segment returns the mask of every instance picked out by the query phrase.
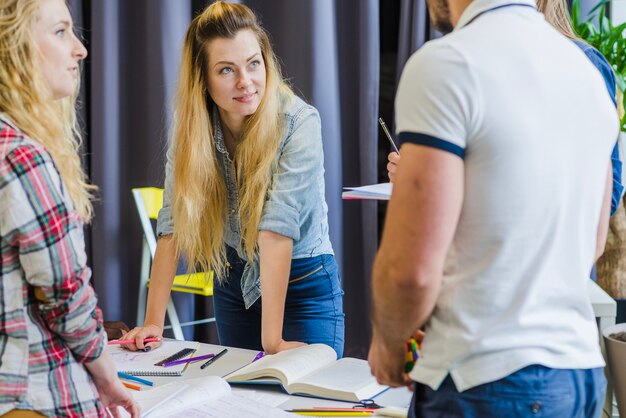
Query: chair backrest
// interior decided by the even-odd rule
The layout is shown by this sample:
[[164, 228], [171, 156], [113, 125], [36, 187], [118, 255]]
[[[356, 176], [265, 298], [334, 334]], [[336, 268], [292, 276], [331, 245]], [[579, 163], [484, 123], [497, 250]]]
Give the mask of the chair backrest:
[[146, 241], [153, 258], [156, 250], [156, 238], [150, 220], [152, 219], [156, 220], [159, 212], [163, 204], [163, 189], [152, 187], [146, 187], [142, 188], [134, 188], [132, 191], [136, 206]]

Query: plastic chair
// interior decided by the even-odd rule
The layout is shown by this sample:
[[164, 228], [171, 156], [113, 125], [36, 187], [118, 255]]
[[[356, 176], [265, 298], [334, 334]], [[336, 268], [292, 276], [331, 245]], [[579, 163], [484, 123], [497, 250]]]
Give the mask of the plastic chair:
[[[145, 309], [147, 298], [147, 289], [149, 285], [149, 277], [151, 264], [156, 250], [157, 240], [150, 220], [156, 220], [163, 201], [163, 189], [152, 187], [132, 189], [134, 199], [141, 223], [144, 236], [142, 255], [137, 314], [137, 325], [143, 324], [145, 317]], [[197, 294], [209, 297], [213, 295], [213, 272], [202, 272], [190, 274], [176, 275], [173, 282], [172, 291]], [[167, 308], [167, 314], [170, 324], [165, 329], [171, 328], [176, 339], [184, 340], [182, 327], [214, 322], [215, 317], [180, 323], [175, 306], [170, 296]]]

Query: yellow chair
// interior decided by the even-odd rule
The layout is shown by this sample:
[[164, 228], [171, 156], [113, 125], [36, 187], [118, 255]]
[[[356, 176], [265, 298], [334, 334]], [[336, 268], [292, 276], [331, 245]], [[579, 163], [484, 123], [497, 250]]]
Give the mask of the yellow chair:
[[[143, 325], [145, 317], [145, 309], [147, 298], [147, 289], [149, 285], [149, 277], [151, 264], [156, 250], [157, 240], [150, 220], [156, 220], [163, 201], [163, 189], [152, 187], [132, 189], [133, 195], [144, 235], [139, 290], [139, 298], [137, 312], [137, 326]], [[197, 294], [209, 297], [213, 295], [213, 272], [175, 275], [172, 291]], [[215, 317], [180, 323], [175, 306], [170, 296], [167, 308], [167, 314], [170, 324], [165, 329], [172, 328], [175, 339], [184, 340], [182, 327], [214, 322]]]

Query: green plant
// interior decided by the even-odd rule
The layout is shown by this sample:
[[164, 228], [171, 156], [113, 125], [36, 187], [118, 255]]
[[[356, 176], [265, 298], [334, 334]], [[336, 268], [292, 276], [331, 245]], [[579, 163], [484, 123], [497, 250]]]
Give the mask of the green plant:
[[626, 27], [626, 22], [619, 24], [616, 27], [606, 15], [606, 8], [610, 0], [601, 0], [589, 13], [590, 17], [585, 21], [581, 21], [580, 12], [580, 0], [573, 0], [571, 14], [573, 27], [578, 36], [595, 48], [605, 57], [615, 72], [621, 118], [621, 130], [626, 133], [626, 116], [623, 111], [626, 106], [626, 94], [624, 94], [626, 89], [626, 39], [625, 35]]

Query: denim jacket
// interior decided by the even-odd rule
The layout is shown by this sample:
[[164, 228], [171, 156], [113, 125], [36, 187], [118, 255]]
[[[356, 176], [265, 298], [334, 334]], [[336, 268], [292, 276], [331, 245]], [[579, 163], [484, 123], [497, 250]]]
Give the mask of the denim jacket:
[[[601, 74], [604, 80], [609, 94], [614, 104], [617, 106], [616, 97], [616, 87], [615, 76], [611, 67], [602, 54], [594, 48], [586, 43], [581, 41], [574, 41], [577, 46], [581, 49], [598, 70]], [[611, 206], [610, 212], [611, 216], [615, 214], [617, 210], [623, 193], [624, 187], [622, 183], [622, 162], [620, 159], [618, 142], [613, 149], [611, 156], [613, 179]]]
[[[316, 109], [297, 97], [286, 106], [282, 113], [285, 127], [277, 153], [278, 162], [276, 170], [273, 174], [260, 221], [259, 230], [271, 231], [293, 239], [292, 259], [312, 257], [324, 254], [334, 254], [328, 233], [327, 206], [325, 199], [325, 191], [321, 126], [319, 115]], [[251, 264], [240, 246], [240, 226], [238, 212], [238, 192], [233, 164], [225, 145], [217, 109], [213, 110], [213, 123], [215, 142], [219, 164], [225, 179], [228, 192], [228, 213], [224, 216], [228, 221], [225, 227], [225, 244], [237, 250], [239, 257], [247, 263], [241, 281], [242, 292], [246, 308], [250, 307], [261, 295], [260, 280], [258, 253]], [[163, 207], [159, 213], [156, 233], [161, 236], [173, 233], [174, 229], [171, 207], [173, 180], [173, 148], [171, 144], [167, 154], [166, 174]]]

